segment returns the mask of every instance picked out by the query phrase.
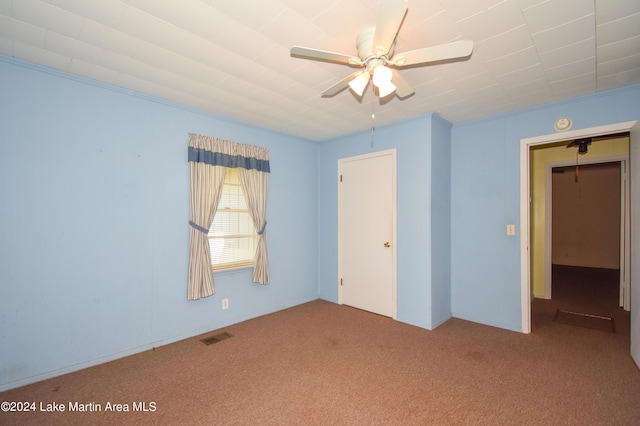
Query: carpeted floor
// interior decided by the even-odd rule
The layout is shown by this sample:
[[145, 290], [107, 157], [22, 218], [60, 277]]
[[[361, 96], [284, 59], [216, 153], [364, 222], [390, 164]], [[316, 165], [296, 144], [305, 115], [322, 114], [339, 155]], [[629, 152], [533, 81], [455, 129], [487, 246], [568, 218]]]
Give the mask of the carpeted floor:
[[[2, 393], [0, 401], [32, 401], [45, 404], [58, 403], [65, 406], [65, 412], [0, 413], [0, 424], [83, 424], [326, 425], [632, 425], [640, 422], [640, 371], [629, 356], [629, 315], [613, 306], [617, 329], [617, 334], [554, 322], [553, 317], [557, 309], [578, 310], [586, 307], [571, 297], [571, 290], [554, 279], [554, 300], [534, 300], [532, 307], [532, 334], [526, 335], [456, 319], [451, 319], [432, 332], [356, 309], [319, 300], [119, 360]], [[207, 346], [201, 339], [227, 332], [232, 336]], [[117, 412], [106, 408], [143, 408], [150, 411]], [[69, 411], [80, 406], [102, 410], [89, 412]], [[591, 300], [591, 308], [608, 304]]]

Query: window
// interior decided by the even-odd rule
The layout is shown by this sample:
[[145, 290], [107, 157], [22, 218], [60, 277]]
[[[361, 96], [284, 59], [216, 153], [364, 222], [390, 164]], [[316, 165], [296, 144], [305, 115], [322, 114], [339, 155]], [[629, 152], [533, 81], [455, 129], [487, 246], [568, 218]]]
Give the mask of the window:
[[253, 265], [258, 237], [247, 206], [243, 190], [239, 179], [238, 168], [227, 168], [226, 173], [224, 187], [216, 213], [208, 234], [211, 255], [212, 269], [217, 270], [233, 269]]

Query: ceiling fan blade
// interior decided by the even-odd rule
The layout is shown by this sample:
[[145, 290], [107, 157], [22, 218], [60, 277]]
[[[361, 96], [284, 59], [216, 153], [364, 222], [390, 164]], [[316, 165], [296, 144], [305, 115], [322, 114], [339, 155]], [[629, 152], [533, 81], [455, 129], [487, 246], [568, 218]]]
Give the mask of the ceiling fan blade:
[[408, 4], [407, 0], [383, 0], [381, 4], [372, 43], [372, 53], [379, 57], [388, 53], [392, 47], [401, 24], [408, 8]]
[[414, 88], [405, 80], [399, 72], [393, 70], [393, 76], [392, 81], [396, 87], [396, 94], [400, 99], [405, 98], [414, 94], [415, 92]]
[[363, 64], [360, 58], [348, 55], [333, 52], [298, 46], [293, 46], [290, 51], [291, 56], [312, 59], [329, 62], [331, 62], [353, 66], [362, 66]]
[[401, 53], [396, 55], [390, 63], [398, 68], [447, 60], [452, 59], [468, 57], [473, 52], [473, 41], [469, 40], [461, 40], [455, 42], [414, 50]]
[[350, 81], [358, 75], [361, 74], [361, 71], [358, 71], [351, 74], [345, 78], [324, 91], [322, 93], [322, 97], [330, 97], [334, 96], [343, 90], [347, 88]]

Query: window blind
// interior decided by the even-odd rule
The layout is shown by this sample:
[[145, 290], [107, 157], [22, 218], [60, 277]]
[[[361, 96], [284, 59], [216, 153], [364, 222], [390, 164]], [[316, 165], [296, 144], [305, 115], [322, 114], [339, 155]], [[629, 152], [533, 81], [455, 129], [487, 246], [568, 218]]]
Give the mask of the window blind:
[[218, 208], [208, 234], [212, 264], [213, 270], [228, 269], [253, 265], [256, 250], [257, 236], [254, 225], [249, 212], [236, 168], [226, 168], [225, 182]]

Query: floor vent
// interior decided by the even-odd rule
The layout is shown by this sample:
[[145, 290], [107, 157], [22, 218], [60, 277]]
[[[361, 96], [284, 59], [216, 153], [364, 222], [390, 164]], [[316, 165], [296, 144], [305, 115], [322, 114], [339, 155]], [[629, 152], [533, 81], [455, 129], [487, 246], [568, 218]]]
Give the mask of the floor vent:
[[227, 332], [223, 332], [207, 338], [200, 340], [206, 345], [211, 345], [227, 339], [233, 336], [231, 334]]
[[615, 333], [615, 326], [613, 318], [589, 314], [561, 310], [557, 310], [555, 315], [553, 321], [569, 325]]

